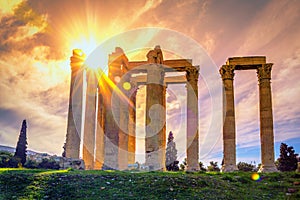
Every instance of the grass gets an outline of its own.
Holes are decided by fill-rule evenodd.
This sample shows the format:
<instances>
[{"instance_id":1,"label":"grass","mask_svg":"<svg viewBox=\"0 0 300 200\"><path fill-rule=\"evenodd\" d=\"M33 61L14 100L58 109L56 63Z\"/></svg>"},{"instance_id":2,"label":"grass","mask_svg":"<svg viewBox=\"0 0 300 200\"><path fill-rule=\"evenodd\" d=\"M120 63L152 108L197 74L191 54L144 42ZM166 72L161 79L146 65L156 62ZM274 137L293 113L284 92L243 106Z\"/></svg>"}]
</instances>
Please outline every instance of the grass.
<instances>
[{"instance_id":1,"label":"grass","mask_svg":"<svg viewBox=\"0 0 300 200\"><path fill-rule=\"evenodd\" d=\"M300 186L296 184L300 181L300 173L276 173L260 174L262 178L258 181L251 180L251 173L244 173L240 172L230 173L188 173L180 172L176 173L166 172L151 172L135 173L115 171L95 171L59 170L40 170L18 169L9 169L0 169L0 199L94 199L300 199ZM288 192L293 188L297 192Z\"/></svg>"}]
</instances>

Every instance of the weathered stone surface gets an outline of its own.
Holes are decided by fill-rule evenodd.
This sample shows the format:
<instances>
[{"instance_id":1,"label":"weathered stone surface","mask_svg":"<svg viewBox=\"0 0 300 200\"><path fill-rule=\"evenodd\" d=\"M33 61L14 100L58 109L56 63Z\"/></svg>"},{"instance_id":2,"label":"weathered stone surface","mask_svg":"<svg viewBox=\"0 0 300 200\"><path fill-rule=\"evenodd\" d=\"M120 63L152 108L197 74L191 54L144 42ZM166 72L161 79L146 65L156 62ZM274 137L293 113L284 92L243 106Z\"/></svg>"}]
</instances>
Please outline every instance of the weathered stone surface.
<instances>
[{"instance_id":1,"label":"weathered stone surface","mask_svg":"<svg viewBox=\"0 0 300 200\"><path fill-rule=\"evenodd\" d=\"M86 97L86 101L85 114L83 144L83 159L85 162L86 169L94 169L95 149L95 141L96 119L96 103L97 87L98 83L97 78L93 71L88 69L87 74L87 84Z\"/></svg>"},{"instance_id":2,"label":"weathered stone surface","mask_svg":"<svg viewBox=\"0 0 300 200\"><path fill-rule=\"evenodd\" d=\"M85 165L83 160L81 159L77 159L69 158L59 157L59 163L60 169L66 169L70 168L74 169L83 170L85 169Z\"/></svg>"},{"instance_id":3,"label":"weathered stone surface","mask_svg":"<svg viewBox=\"0 0 300 200\"><path fill-rule=\"evenodd\" d=\"M259 86L260 120L260 127L261 149L261 153L262 163L261 167L258 171L265 172L272 172L277 171L276 167L274 163L275 159L274 158L274 139L273 126L272 103L271 88L270 84L272 64L268 63L258 67L257 71L259 82Z\"/></svg>"},{"instance_id":4,"label":"weathered stone surface","mask_svg":"<svg viewBox=\"0 0 300 200\"><path fill-rule=\"evenodd\" d=\"M188 82L186 86L187 90L187 171L199 171L199 139L198 126L199 122L198 117L198 84L199 68L197 67L188 67L186 73L186 78Z\"/></svg>"},{"instance_id":5,"label":"weathered stone surface","mask_svg":"<svg viewBox=\"0 0 300 200\"><path fill-rule=\"evenodd\" d=\"M233 171L237 170L236 161L236 141L235 120L234 97L233 79L234 75L234 66L232 65L223 65L220 70L220 73L223 80L223 120L224 118L223 127L223 145L224 163L221 170L224 172Z\"/></svg>"},{"instance_id":6,"label":"weathered stone surface","mask_svg":"<svg viewBox=\"0 0 300 200\"><path fill-rule=\"evenodd\" d=\"M79 158L81 134L82 108L83 84L83 63L85 59L85 56L82 51L74 49L71 59L71 64L70 62L72 72L71 73L70 93L69 100L68 123L67 127L66 144L66 157L71 158Z\"/></svg>"},{"instance_id":7,"label":"weathered stone surface","mask_svg":"<svg viewBox=\"0 0 300 200\"><path fill-rule=\"evenodd\" d=\"M266 63L266 57L264 56L251 56L249 57L234 57L228 58L227 62L226 60L226 65L245 65L243 66L252 65L261 65Z\"/></svg>"},{"instance_id":8,"label":"weathered stone surface","mask_svg":"<svg viewBox=\"0 0 300 200\"><path fill-rule=\"evenodd\" d=\"M223 114L224 116L223 133L224 163L221 170L225 172L237 170L236 165L235 127L234 95L233 84L234 70L256 69L259 81L260 111L260 127L261 149L262 166L259 170L261 172L272 172L277 171L274 162L274 141L273 126L272 105L271 88L270 84L272 63L266 63L266 58L263 56L256 56L254 57L241 57L229 58L225 65L220 68L220 73L222 77L224 90L223 91Z\"/></svg>"},{"instance_id":9,"label":"weathered stone surface","mask_svg":"<svg viewBox=\"0 0 300 200\"><path fill-rule=\"evenodd\" d=\"M134 164L135 162L136 141L136 98L138 87L137 87L135 82L131 80L130 82L132 86L131 87L130 96L130 100L131 104L128 109L129 109L129 113L128 136L128 164Z\"/></svg>"},{"instance_id":10,"label":"weathered stone surface","mask_svg":"<svg viewBox=\"0 0 300 200\"><path fill-rule=\"evenodd\" d=\"M102 94L101 93L101 89L102 88L98 87L98 110L97 115L96 134L96 144L95 149L96 147L95 154L95 158L94 169L102 169L104 161L104 130L105 110L104 99Z\"/></svg>"},{"instance_id":11,"label":"weathered stone surface","mask_svg":"<svg viewBox=\"0 0 300 200\"><path fill-rule=\"evenodd\" d=\"M145 144L146 156L145 161L146 159L146 164L150 169L159 170L164 170L165 168L163 157L164 150L161 147L161 139L166 133L164 132L165 120L164 95L164 88L163 84L164 74L163 68L158 64L150 64L148 68L147 79L147 86L146 90L147 94L146 99L146 139Z\"/></svg>"}]
</instances>

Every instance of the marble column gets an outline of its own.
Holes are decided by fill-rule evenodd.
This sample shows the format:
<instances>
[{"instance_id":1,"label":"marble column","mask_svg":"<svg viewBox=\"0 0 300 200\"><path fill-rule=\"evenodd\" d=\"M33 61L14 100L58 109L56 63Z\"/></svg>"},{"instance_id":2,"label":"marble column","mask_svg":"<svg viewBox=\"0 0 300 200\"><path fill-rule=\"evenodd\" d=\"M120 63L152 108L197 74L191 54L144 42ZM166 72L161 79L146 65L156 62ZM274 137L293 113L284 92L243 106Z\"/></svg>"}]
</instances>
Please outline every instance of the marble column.
<instances>
[{"instance_id":1,"label":"marble column","mask_svg":"<svg viewBox=\"0 0 300 200\"><path fill-rule=\"evenodd\" d=\"M97 85L98 81L94 71L87 69L87 80L86 99L86 103L84 127L83 146L83 161L84 159L86 169L94 169L95 141L96 119L96 113Z\"/></svg>"},{"instance_id":2,"label":"marble column","mask_svg":"<svg viewBox=\"0 0 300 200\"><path fill-rule=\"evenodd\" d=\"M105 95L101 93L101 87L98 87L98 105L97 116L96 135L96 139L95 162L94 169L102 169L104 161L104 128L105 110L103 95Z\"/></svg>"},{"instance_id":3,"label":"marble column","mask_svg":"<svg viewBox=\"0 0 300 200\"><path fill-rule=\"evenodd\" d=\"M261 172L273 172L277 171L274 162L275 162L274 155L274 141L273 124L272 105L272 101L270 81L271 77L272 63L268 63L257 67L257 71L259 86L260 120L260 127L261 149L261 154L262 164L259 170Z\"/></svg>"},{"instance_id":4,"label":"marble column","mask_svg":"<svg viewBox=\"0 0 300 200\"><path fill-rule=\"evenodd\" d=\"M103 85L106 90L105 91L104 99L105 105L105 119L104 128L105 126L104 132L105 138L104 143L105 141L105 147L104 164L102 168L102 169L106 170L111 169L118 169L118 156L119 134L119 129L118 125L119 119L119 103L118 99L115 95L111 94L113 93L113 88L108 84Z\"/></svg>"},{"instance_id":5,"label":"marble column","mask_svg":"<svg viewBox=\"0 0 300 200\"><path fill-rule=\"evenodd\" d=\"M164 97L164 70L162 64L149 64L149 66L147 69L146 103L146 140L145 138L146 164L150 170L164 170L165 166L165 162L163 159L164 156L162 155L164 151L161 147L161 139L164 132L165 120L164 121L166 112L164 107L163 107L165 95Z\"/></svg>"},{"instance_id":6,"label":"marble column","mask_svg":"<svg viewBox=\"0 0 300 200\"><path fill-rule=\"evenodd\" d=\"M223 154L224 163L221 169L222 172L229 172L237 170L236 161L236 140L235 119L234 96L234 92L233 81L235 65L224 65L220 68L220 72L223 82L223 121L224 119L223 128Z\"/></svg>"},{"instance_id":7,"label":"marble column","mask_svg":"<svg viewBox=\"0 0 300 200\"><path fill-rule=\"evenodd\" d=\"M187 90L187 171L199 171L199 139L198 126L199 122L198 115L198 84L199 68L195 67L189 67L186 72L187 84L186 86Z\"/></svg>"},{"instance_id":8,"label":"marble column","mask_svg":"<svg viewBox=\"0 0 300 200\"><path fill-rule=\"evenodd\" d=\"M83 64L85 60L85 56L81 50L75 49L71 58L71 76L70 91L69 102L68 119L66 139L65 150L67 158L74 158L78 159L80 151L81 134L82 120L82 115L83 81Z\"/></svg>"},{"instance_id":9,"label":"marble column","mask_svg":"<svg viewBox=\"0 0 300 200\"><path fill-rule=\"evenodd\" d=\"M128 164L134 164L135 162L136 141L136 98L138 87L132 81L131 84L132 85L130 99L131 104L128 109L129 109L128 114L129 112L128 137Z\"/></svg>"},{"instance_id":10,"label":"marble column","mask_svg":"<svg viewBox=\"0 0 300 200\"><path fill-rule=\"evenodd\" d=\"M160 135L160 143L161 155L163 163L163 171L167 170L166 169L166 163L165 165L166 157L166 98L167 86L164 82L163 89L163 95L162 99L163 101L162 106L163 104L163 109L165 110L165 114L163 115L163 119L165 123L164 122L163 130Z\"/></svg>"},{"instance_id":11,"label":"marble column","mask_svg":"<svg viewBox=\"0 0 300 200\"><path fill-rule=\"evenodd\" d=\"M129 114L129 107L127 99L120 99L120 111L119 130L119 149L118 154L119 170L126 170L128 167L128 134ZM123 81L121 81L120 88L121 92L123 93L126 98L128 98L128 91L124 90L123 85Z\"/></svg>"}]
</instances>

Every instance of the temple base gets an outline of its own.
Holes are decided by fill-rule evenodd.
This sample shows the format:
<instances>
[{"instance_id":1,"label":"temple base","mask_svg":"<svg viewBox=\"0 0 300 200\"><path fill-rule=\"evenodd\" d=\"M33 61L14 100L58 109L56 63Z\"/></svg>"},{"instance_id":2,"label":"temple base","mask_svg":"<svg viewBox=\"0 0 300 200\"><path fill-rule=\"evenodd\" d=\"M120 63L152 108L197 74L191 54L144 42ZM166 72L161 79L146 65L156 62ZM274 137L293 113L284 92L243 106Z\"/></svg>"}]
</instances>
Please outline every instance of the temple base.
<instances>
[{"instance_id":1,"label":"temple base","mask_svg":"<svg viewBox=\"0 0 300 200\"><path fill-rule=\"evenodd\" d=\"M266 173L271 172L278 172L278 170L275 165L267 166L261 165L261 166L258 171L259 173L263 173L268 172Z\"/></svg>"},{"instance_id":2,"label":"temple base","mask_svg":"<svg viewBox=\"0 0 300 200\"><path fill-rule=\"evenodd\" d=\"M236 165L223 165L221 169L221 172L231 172L238 171L238 169Z\"/></svg>"}]
</instances>

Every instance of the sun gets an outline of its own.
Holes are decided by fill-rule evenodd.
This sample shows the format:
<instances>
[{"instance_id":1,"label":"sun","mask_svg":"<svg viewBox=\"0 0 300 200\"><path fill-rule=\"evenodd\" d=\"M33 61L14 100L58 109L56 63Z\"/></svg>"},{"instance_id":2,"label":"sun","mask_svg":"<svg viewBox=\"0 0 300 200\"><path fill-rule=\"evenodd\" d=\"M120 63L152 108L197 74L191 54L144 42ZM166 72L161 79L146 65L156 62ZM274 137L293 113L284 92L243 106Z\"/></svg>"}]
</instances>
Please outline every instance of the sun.
<instances>
[{"instance_id":1,"label":"sun","mask_svg":"<svg viewBox=\"0 0 300 200\"><path fill-rule=\"evenodd\" d=\"M91 36L85 37L87 36L82 35L82 36L77 37L71 41L70 42L70 49L81 49L87 56L92 53L92 51L96 49L98 43L96 38Z\"/></svg>"},{"instance_id":2,"label":"sun","mask_svg":"<svg viewBox=\"0 0 300 200\"><path fill-rule=\"evenodd\" d=\"M102 60L95 60L95 58L91 57L89 57L93 51L94 52L97 49L99 42L100 44L99 39L98 39L92 35L86 36L88 35L81 35L73 38L76 38L71 40L70 39L70 44L69 46L70 50L79 49L80 49L85 56L86 59L84 64L86 68L90 69L95 70L99 69L100 67L104 67L103 64L106 64L100 61ZM99 52L99 49L98 52L98 53L102 54L102 52ZM99 58L103 57L100 54Z\"/></svg>"}]
</instances>

